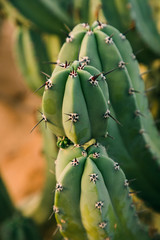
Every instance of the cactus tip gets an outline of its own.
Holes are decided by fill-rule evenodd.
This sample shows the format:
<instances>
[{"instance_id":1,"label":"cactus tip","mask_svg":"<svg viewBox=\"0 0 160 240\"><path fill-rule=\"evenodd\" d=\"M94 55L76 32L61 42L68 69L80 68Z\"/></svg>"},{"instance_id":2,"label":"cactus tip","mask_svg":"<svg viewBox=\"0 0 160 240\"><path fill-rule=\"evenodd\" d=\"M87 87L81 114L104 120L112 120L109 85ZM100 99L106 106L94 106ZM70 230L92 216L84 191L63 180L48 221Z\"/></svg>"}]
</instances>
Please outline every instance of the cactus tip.
<instances>
[{"instance_id":1,"label":"cactus tip","mask_svg":"<svg viewBox=\"0 0 160 240\"><path fill-rule=\"evenodd\" d=\"M48 120L47 119L45 115L39 111L41 113L42 117L38 123L31 129L30 133L32 133L35 128L43 121L45 121L46 124Z\"/></svg>"}]
</instances>

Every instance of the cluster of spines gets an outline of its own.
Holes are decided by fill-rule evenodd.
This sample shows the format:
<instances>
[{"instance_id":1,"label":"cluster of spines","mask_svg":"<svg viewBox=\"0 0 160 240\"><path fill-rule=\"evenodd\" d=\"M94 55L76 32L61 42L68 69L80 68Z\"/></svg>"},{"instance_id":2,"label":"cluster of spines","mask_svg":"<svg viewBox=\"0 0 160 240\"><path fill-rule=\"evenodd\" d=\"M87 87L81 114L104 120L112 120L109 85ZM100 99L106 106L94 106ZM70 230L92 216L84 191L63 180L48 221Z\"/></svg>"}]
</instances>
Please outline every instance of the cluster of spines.
<instances>
[{"instance_id":1,"label":"cluster of spines","mask_svg":"<svg viewBox=\"0 0 160 240\"><path fill-rule=\"evenodd\" d=\"M44 101L45 97L47 99L47 103L48 105L48 101L47 92L52 91L56 91L56 83L54 82L55 76L58 78L58 74L63 74L64 71L66 79L68 76L75 79L78 75L79 73L84 79L84 73L86 73L86 80L84 81L88 81L93 87L98 87L98 89L101 88L101 90L95 90L100 92L99 93L99 94L103 94L105 96L101 97L101 102L105 103L106 107L106 109L103 114L102 113L101 119L107 119L110 117L118 123L120 122L111 114L111 113L107 105L109 101L108 99L104 102L103 98L107 98L108 98L107 93L108 89L106 84L105 89L103 89L103 85L107 83L103 80L105 80L107 75L114 71L118 68L122 68L123 63L121 61L117 67L105 73L100 72L93 67L89 66L87 66L88 61L89 63L89 58L85 56L78 62L79 61L75 61L72 63L67 63L63 64L58 62L57 66L65 70L60 71L56 71L48 80L47 78L46 84L45 84L39 88L46 86L45 87L45 93L43 99ZM62 118L66 118L65 122L71 122L70 129L69 133L70 131L71 133L72 128L77 122L81 123L82 118L80 113L78 111L76 112L68 112L67 114L67 111L62 113ZM46 113L49 115L47 116L45 112L45 108L48 108L45 103L43 103L43 109L42 118L39 122L43 121L43 120L50 123L55 126L52 128L56 128L56 122L49 117L50 113ZM87 138L89 139L82 140L84 144L88 140L93 137L94 139L94 135ZM76 142L73 138L70 138L70 133L66 136L69 138L74 142L78 143L80 142ZM106 131L105 130L103 135L104 137L106 135ZM55 131L56 136L60 134ZM62 136L64 131L61 131ZM92 106L89 108L91 109L94 107ZM99 136L102 136L101 132ZM50 92L48 95L51 96ZM63 116L64 115L66 115L66 117ZM103 122L102 120L102 124L104 124ZM82 69L82 74L81 72ZM90 100L91 102L91 97Z\"/></svg>"},{"instance_id":2,"label":"cluster of spines","mask_svg":"<svg viewBox=\"0 0 160 240\"><path fill-rule=\"evenodd\" d=\"M85 70L85 68L89 62L89 58L87 57L83 57L78 63L77 69L74 69L74 68L71 63L64 62L66 63L62 64L64 63L57 63L57 66L59 66L64 69L69 68L69 76L73 77L71 78L76 78L78 74L77 71L80 70ZM123 62L119 62L118 67L115 68L105 73L100 73L92 75L88 78L88 82L93 86L97 87L99 83L99 76L102 80L106 80L106 75L107 75L114 71L118 68L123 68ZM40 87L35 91L37 91L43 87L45 87L45 91L46 93L48 89L49 90L55 87L54 81L54 77L51 77L46 74L46 73L42 73L45 74L47 77L47 81ZM79 114L74 112L69 112L71 113L63 113L69 118L65 121L69 121L73 124L74 124L79 121L80 116ZM116 119L116 118L112 116L109 109L108 110L107 108L102 117L105 119L109 118L110 117L118 123L120 122ZM39 122L39 123L42 121L47 122L51 122L46 116L45 114L41 112L42 118ZM36 125L31 131L38 125L36 123ZM74 65L74 62L73 63ZM109 100L108 101L109 103ZM54 122L53 123L54 125ZM104 135L105 137L105 134Z\"/></svg>"}]
</instances>

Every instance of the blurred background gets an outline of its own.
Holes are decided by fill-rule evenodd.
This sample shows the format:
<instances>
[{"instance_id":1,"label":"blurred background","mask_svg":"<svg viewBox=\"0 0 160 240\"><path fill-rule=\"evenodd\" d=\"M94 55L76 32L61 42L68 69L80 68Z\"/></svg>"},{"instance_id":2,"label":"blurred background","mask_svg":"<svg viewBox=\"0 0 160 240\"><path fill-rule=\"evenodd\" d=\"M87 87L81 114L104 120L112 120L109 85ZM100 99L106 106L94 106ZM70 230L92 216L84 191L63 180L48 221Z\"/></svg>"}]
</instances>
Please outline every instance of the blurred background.
<instances>
[{"instance_id":1,"label":"blurred background","mask_svg":"<svg viewBox=\"0 0 160 240\"><path fill-rule=\"evenodd\" d=\"M144 14L143 19L139 18L138 9L132 12L131 6L132 0L115 1L96 0L78 1L71 0L67 2L62 0L59 3L62 12L58 17L53 10L45 6L44 11L46 18L35 18L30 12L31 1L24 1L24 5L17 0L11 1L0 0L0 110L0 175L4 182L10 197L14 204L22 211L25 216L31 216L39 227L45 225L44 230L42 235L47 239L63 239L57 236L55 222L51 223L53 218L52 213L54 189L55 185L54 170L54 161L56 158L57 150L54 137L49 134L46 136L43 131L44 123L42 127L38 126L31 134L30 132L40 118L40 113L42 90L38 94L33 91L46 82L46 77L40 72L43 71L50 75L54 69L54 65L46 66L42 61L56 61L60 47L75 24L82 22L87 22L91 23L97 19L111 24L123 32L130 41L137 58L140 64L140 68L147 91L149 106L154 118L157 129L160 130L160 0L147 0L144 6L146 10ZM151 226L151 231L156 232L160 231L159 214L149 211L141 215L142 219ZM152 13L152 18L147 17L145 20L149 27L143 35L142 27L139 23ZM50 201L46 203L44 196L48 190L50 193ZM47 206L47 214L38 210L44 206L44 201ZM55 8L56 0L49 1ZM57 23L59 30L54 26L53 22ZM46 191L46 185L47 181L49 187ZM52 19L50 24L46 22ZM49 229L48 225L54 225ZM35 85L31 83L35 80ZM40 13L42 8L39 8ZM135 196L135 201L138 201ZM24 61L26 65L24 68Z\"/></svg>"},{"instance_id":2,"label":"blurred background","mask_svg":"<svg viewBox=\"0 0 160 240\"><path fill-rule=\"evenodd\" d=\"M8 188L14 202L18 202L26 196L36 191L40 190L43 184L45 164L44 157L42 153L42 137L37 128L31 135L30 132L37 120L36 121L37 110L41 103L41 98L29 90L15 60L15 25L10 21L6 19L2 19L0 26L0 54L1 58L0 65L0 117L1 121L0 128L0 147L1 151L0 158L0 169Z\"/></svg>"}]
</instances>

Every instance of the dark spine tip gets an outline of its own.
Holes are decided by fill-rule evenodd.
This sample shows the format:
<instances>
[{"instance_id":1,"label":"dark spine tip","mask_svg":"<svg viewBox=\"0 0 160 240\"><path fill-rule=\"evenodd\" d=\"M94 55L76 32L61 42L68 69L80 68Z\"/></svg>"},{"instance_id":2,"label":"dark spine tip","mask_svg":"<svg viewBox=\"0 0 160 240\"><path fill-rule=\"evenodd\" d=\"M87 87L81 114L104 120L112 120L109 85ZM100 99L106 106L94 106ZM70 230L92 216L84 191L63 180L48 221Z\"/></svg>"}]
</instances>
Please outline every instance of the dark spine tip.
<instances>
[{"instance_id":1,"label":"dark spine tip","mask_svg":"<svg viewBox=\"0 0 160 240\"><path fill-rule=\"evenodd\" d=\"M134 93L142 93L140 91L133 89L135 88L130 88L129 90L129 94L132 95Z\"/></svg>"},{"instance_id":2,"label":"dark spine tip","mask_svg":"<svg viewBox=\"0 0 160 240\"><path fill-rule=\"evenodd\" d=\"M112 69L109 71L105 73L102 74L105 76L109 74L118 69L119 69L119 67L115 67L117 68Z\"/></svg>"},{"instance_id":3,"label":"dark spine tip","mask_svg":"<svg viewBox=\"0 0 160 240\"><path fill-rule=\"evenodd\" d=\"M134 30L135 26L132 26L123 33L122 33L125 37L130 31Z\"/></svg>"},{"instance_id":4,"label":"dark spine tip","mask_svg":"<svg viewBox=\"0 0 160 240\"><path fill-rule=\"evenodd\" d=\"M35 93L45 86L46 84L45 82L44 84L34 91L33 93Z\"/></svg>"},{"instance_id":5,"label":"dark spine tip","mask_svg":"<svg viewBox=\"0 0 160 240\"><path fill-rule=\"evenodd\" d=\"M31 134L34 130L44 119L43 117L31 130L30 133Z\"/></svg>"},{"instance_id":6,"label":"dark spine tip","mask_svg":"<svg viewBox=\"0 0 160 240\"><path fill-rule=\"evenodd\" d=\"M93 76L92 79L95 80L103 73L99 73L99 74Z\"/></svg>"},{"instance_id":7,"label":"dark spine tip","mask_svg":"<svg viewBox=\"0 0 160 240\"><path fill-rule=\"evenodd\" d=\"M40 72L48 78L52 77L50 76L46 73L42 71Z\"/></svg>"},{"instance_id":8,"label":"dark spine tip","mask_svg":"<svg viewBox=\"0 0 160 240\"><path fill-rule=\"evenodd\" d=\"M139 194L142 192L140 191L129 191L129 193L130 195Z\"/></svg>"},{"instance_id":9,"label":"dark spine tip","mask_svg":"<svg viewBox=\"0 0 160 240\"><path fill-rule=\"evenodd\" d=\"M115 122L121 126L123 126L116 118L109 113L108 112L109 117L111 117Z\"/></svg>"},{"instance_id":10,"label":"dark spine tip","mask_svg":"<svg viewBox=\"0 0 160 240\"><path fill-rule=\"evenodd\" d=\"M144 113L143 115L139 110L136 110L135 113L136 116L140 116L145 117Z\"/></svg>"},{"instance_id":11,"label":"dark spine tip","mask_svg":"<svg viewBox=\"0 0 160 240\"><path fill-rule=\"evenodd\" d=\"M106 137L108 137L112 139L112 140L116 139L114 137L109 134L108 135L108 131L105 136Z\"/></svg>"},{"instance_id":12,"label":"dark spine tip","mask_svg":"<svg viewBox=\"0 0 160 240\"><path fill-rule=\"evenodd\" d=\"M43 113L39 110L37 111L40 112L41 116L42 114L42 117L38 123L31 129L30 133L32 133L35 128L43 121L45 121L47 123L48 120L47 119Z\"/></svg>"}]
</instances>

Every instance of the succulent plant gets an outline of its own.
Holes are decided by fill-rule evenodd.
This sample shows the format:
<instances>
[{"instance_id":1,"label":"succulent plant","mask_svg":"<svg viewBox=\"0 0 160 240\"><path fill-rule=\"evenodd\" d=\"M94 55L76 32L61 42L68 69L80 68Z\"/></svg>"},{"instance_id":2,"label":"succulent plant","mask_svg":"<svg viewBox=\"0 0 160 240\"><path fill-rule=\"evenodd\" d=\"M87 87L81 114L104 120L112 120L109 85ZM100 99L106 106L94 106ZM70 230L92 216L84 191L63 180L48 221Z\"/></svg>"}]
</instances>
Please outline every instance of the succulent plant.
<instances>
[{"instance_id":1,"label":"succulent plant","mask_svg":"<svg viewBox=\"0 0 160 240\"><path fill-rule=\"evenodd\" d=\"M63 132L54 132L59 135L66 135L73 142L82 144L92 138L102 137L100 141L108 146L108 140L104 138L108 136L107 131L111 135L114 130L115 136L118 140L109 143L110 152L114 153L117 162L123 160L123 155L126 160L123 164L123 168L128 178L137 178L136 182L132 183L132 187L141 191L140 197L146 200L147 203L159 211L160 209L159 200L159 187L158 180L160 175L159 170L160 146L159 135L154 124L154 122L148 107L148 102L145 93L144 83L140 73L138 63L130 45L125 36L116 29L109 25L96 21L91 27L87 24L78 24L70 33L60 51L57 62L57 65L52 75L51 79L57 79L56 77L62 75L67 71L72 74L72 70L67 65L74 60L79 58L79 62L84 62L88 63L88 67L94 67L98 69L97 75L102 76L100 73L106 76L106 82L110 93L105 102L110 106L100 105L105 106L103 112L107 111L105 117L114 116L117 123L121 123L114 127L114 121L100 131L97 127L97 133L89 135L87 130L83 142L70 136L73 129L69 123L72 118L76 126L80 121L80 115L75 119L71 116L66 114L75 113L79 113L70 108L74 103L80 102L79 108L83 106L80 101L73 97L71 90L67 92L67 98L62 94L58 94L58 98L64 100L64 106L68 106L67 112L65 109L58 119L63 118L63 123L66 127ZM53 123L53 130L61 123L50 116L56 112L55 108L61 111L62 105L56 105L59 100L54 103L48 99L56 99L54 93L58 89L54 83L52 87L52 91L45 91L43 99L43 109L46 120ZM94 107L98 106L99 96L95 93L90 93L86 89L87 93L86 98L94 95L95 102ZM105 80L100 80L91 91L96 91L101 84L105 85ZM90 118L96 120L96 127L100 125L97 120L96 115L92 114ZM122 154L120 159L119 151L115 150L119 148ZM107 87L102 87L105 95ZM77 84L77 81L69 81L73 84ZM87 85L91 86L89 80ZM69 99L72 97L72 104ZM148 166L153 166L151 170ZM146 188L151 190L146 192ZM62 70L63 66L66 70ZM92 72L92 76L96 73ZM69 85L67 81L66 87ZM88 68L85 66L84 70ZM84 127L87 122L85 121ZM76 137L77 134L75 130Z\"/></svg>"},{"instance_id":2,"label":"succulent plant","mask_svg":"<svg viewBox=\"0 0 160 240\"><path fill-rule=\"evenodd\" d=\"M76 147L71 146L66 149L61 149L59 152L56 163L56 176L57 182L55 192L55 202L53 208L61 234L67 239L72 239L76 240L83 239L85 240L90 239L114 239L149 239L147 231L139 222L131 196L131 193L128 186L129 182L126 178L118 163L109 158L105 150L105 148L98 143L95 143L88 148Z\"/></svg>"},{"instance_id":3,"label":"succulent plant","mask_svg":"<svg viewBox=\"0 0 160 240\"><path fill-rule=\"evenodd\" d=\"M43 118L47 123L49 128L58 136L67 136L73 143L78 144L83 144L93 138L104 136L107 130L107 120L110 115L108 108L108 101L109 99L107 83L104 80L105 76L95 68L91 66L87 66L83 61L74 61L71 65L65 64L62 67L60 63L60 70L53 72L52 76L48 81L48 85L46 85L42 100Z\"/></svg>"},{"instance_id":4,"label":"succulent plant","mask_svg":"<svg viewBox=\"0 0 160 240\"><path fill-rule=\"evenodd\" d=\"M41 95L43 93L41 119L31 131L43 120L48 128L44 135L46 142L44 150L47 157L49 168L54 169L54 165L49 160L51 154L55 160L57 153L57 145L60 149L56 162L56 176L57 182L55 186L55 176L50 177L48 171L46 175L47 180L39 202L33 210L28 204L29 213L37 222L42 223L48 218L49 210L53 201L48 194L55 187L55 200L50 218L55 214L58 224L58 228L65 239L104 240L117 240L121 239L144 240L149 239L147 230L139 221L131 195L140 191L140 197L144 199L146 204L160 212L160 187L159 182L160 174L160 146L159 135L148 107L146 92L136 56L126 38L127 29L136 25L138 32L134 40L135 45L142 44L139 33L154 53L152 57L160 52L159 35L155 26L147 0L143 4L137 0L109 1L97 0L95 4L102 2L103 11L113 25L119 26L122 31L126 30L123 34L113 27L97 20L90 26L86 23L76 25L71 32L69 28L79 21L87 21L93 17L93 13L90 7L93 2L88 0L58 0L34 1L28 0L21 1L17 0L9 1L2 0L2 5L18 24L17 47L19 65L31 89ZM38 239L30 227L27 220L23 218L22 214L16 211L1 228L3 232L0 236L4 239L33 239ZM57 62L51 62L48 49L48 45L44 39L44 32L58 34L61 41L66 37L66 41L62 47L58 56ZM43 65L42 61L56 65L53 74L49 65ZM46 82L40 75L40 69L46 78ZM132 19L128 10L131 6L129 3L133 4L131 9ZM100 8L97 4L97 17ZM129 190L129 184L135 191ZM9 211L15 210L10 206ZM8 198L3 203L7 204Z\"/></svg>"}]
</instances>

